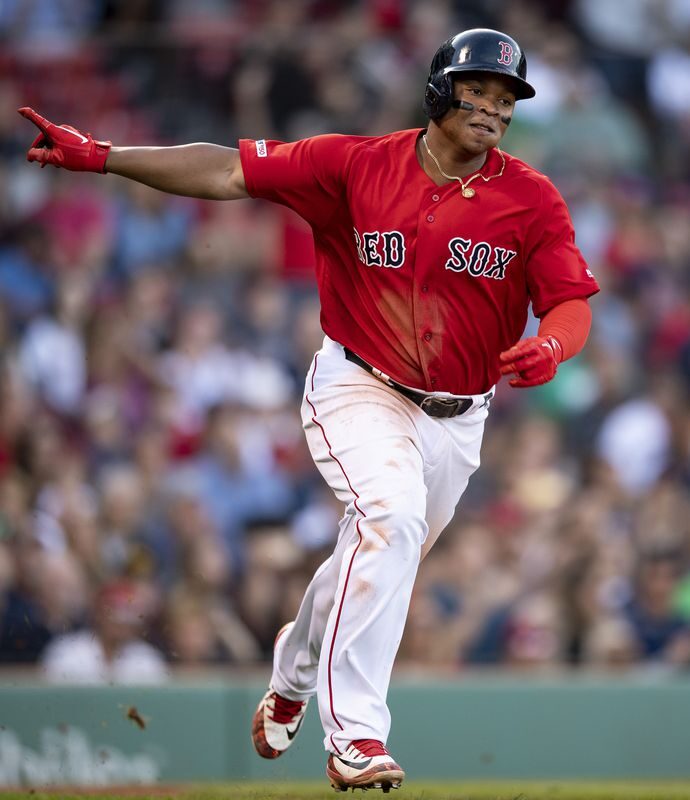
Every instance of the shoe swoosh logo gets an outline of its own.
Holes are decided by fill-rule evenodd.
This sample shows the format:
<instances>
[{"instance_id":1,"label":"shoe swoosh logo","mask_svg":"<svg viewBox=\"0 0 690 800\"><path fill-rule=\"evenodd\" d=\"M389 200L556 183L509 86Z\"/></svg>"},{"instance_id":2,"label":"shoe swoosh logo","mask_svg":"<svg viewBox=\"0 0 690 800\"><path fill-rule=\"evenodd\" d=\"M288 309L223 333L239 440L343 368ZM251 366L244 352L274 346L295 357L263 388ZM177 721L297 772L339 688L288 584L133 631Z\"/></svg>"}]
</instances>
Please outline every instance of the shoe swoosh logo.
<instances>
[{"instance_id":1,"label":"shoe swoosh logo","mask_svg":"<svg viewBox=\"0 0 690 800\"><path fill-rule=\"evenodd\" d=\"M343 764L348 767L355 769L364 769L370 765L372 758L370 758L365 761L357 762L353 762L346 760L339 756L336 758Z\"/></svg>"},{"instance_id":2,"label":"shoe swoosh logo","mask_svg":"<svg viewBox=\"0 0 690 800\"><path fill-rule=\"evenodd\" d=\"M57 126L63 131L75 136L80 139L82 143L87 143L88 141L87 137L68 129L61 126Z\"/></svg>"},{"instance_id":3,"label":"shoe swoosh logo","mask_svg":"<svg viewBox=\"0 0 690 800\"><path fill-rule=\"evenodd\" d=\"M299 721L296 726L292 731L288 728L286 732L287 734L288 740L292 741L297 734L300 728L304 718L303 716Z\"/></svg>"}]
</instances>

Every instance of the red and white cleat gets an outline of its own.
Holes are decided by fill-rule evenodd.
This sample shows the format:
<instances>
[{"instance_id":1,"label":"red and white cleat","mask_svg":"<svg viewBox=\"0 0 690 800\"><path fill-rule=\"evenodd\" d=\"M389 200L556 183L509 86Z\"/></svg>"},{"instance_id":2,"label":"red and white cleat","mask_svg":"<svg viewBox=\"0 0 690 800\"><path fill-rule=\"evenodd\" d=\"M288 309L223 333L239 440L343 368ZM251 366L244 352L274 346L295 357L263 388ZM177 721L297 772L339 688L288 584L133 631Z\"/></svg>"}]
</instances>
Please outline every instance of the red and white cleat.
<instances>
[{"instance_id":1,"label":"red and white cleat","mask_svg":"<svg viewBox=\"0 0 690 800\"><path fill-rule=\"evenodd\" d=\"M337 791L345 791L356 788L366 789L379 788L386 794L393 788L399 788L405 776L404 771L393 759L381 742L374 740L357 740L352 742L345 752L340 755L330 754L327 764L326 772L333 788Z\"/></svg>"},{"instance_id":2,"label":"red and white cleat","mask_svg":"<svg viewBox=\"0 0 690 800\"><path fill-rule=\"evenodd\" d=\"M295 701L284 698L270 687L260 702L253 718L251 735L253 744L256 751L262 758L273 759L277 758L290 747L302 724L307 707L308 701ZM276 637L274 647L282 635L293 625L291 621L281 628Z\"/></svg>"}]
</instances>

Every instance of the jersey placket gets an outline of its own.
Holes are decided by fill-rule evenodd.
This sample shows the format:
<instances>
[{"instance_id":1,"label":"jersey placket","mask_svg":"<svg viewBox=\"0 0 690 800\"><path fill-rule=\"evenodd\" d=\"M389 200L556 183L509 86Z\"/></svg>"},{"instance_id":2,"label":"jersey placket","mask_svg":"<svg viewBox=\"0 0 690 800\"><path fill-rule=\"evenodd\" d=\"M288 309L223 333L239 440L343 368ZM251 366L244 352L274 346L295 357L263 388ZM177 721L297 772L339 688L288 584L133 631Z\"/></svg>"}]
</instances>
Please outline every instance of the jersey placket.
<instances>
[{"instance_id":1,"label":"jersey placket","mask_svg":"<svg viewBox=\"0 0 690 800\"><path fill-rule=\"evenodd\" d=\"M442 372L441 355L444 331L444 323L438 300L439 277L442 266L437 256L441 249L439 243L440 227L439 212L441 203L448 202L456 187L452 185L432 188L425 196L419 210L417 224L417 236L413 283L413 311L419 360L425 379L427 391L438 391L442 385Z\"/></svg>"}]
</instances>

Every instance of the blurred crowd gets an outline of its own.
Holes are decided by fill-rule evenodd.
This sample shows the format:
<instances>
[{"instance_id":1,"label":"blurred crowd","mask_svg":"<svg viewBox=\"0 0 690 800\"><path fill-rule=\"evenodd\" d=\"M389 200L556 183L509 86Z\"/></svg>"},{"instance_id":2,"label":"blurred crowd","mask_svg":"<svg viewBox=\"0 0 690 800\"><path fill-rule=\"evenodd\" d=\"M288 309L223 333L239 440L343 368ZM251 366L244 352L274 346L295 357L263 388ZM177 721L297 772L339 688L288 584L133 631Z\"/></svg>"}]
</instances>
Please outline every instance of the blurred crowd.
<instances>
[{"instance_id":1,"label":"blurred crowd","mask_svg":"<svg viewBox=\"0 0 690 800\"><path fill-rule=\"evenodd\" d=\"M519 104L504 148L550 175L568 201L580 246L603 289L592 301L595 325L584 353L561 367L556 381L537 390L516 391L501 383L488 420L480 471L474 476L454 520L421 567L398 664L452 670L488 665L527 669L566 667L676 671L690 666L690 6L685 0L290 0L4 0L0 10L0 664L35 665L53 681L163 681L176 673L214 665L253 665L270 660L274 631L294 615L306 583L333 546L341 510L311 463L298 419L303 380L321 337L309 228L287 210L260 202L214 203L171 197L117 178L38 169L23 159L35 132L15 111L22 104L122 145L208 141L234 146L240 137L293 139L325 132L373 134L425 124L420 107L430 57L447 36L471 26L505 29L523 45L537 98Z\"/></svg>"}]
</instances>

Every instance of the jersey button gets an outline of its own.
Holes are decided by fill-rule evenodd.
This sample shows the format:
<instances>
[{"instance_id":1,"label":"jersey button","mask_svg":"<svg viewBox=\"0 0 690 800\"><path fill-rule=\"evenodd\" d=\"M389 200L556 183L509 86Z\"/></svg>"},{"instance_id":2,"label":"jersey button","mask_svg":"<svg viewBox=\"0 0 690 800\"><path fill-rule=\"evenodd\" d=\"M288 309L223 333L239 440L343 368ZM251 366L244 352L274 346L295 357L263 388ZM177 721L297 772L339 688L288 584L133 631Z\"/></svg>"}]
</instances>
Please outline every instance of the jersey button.
<instances>
[{"instance_id":1,"label":"jersey button","mask_svg":"<svg viewBox=\"0 0 690 800\"><path fill-rule=\"evenodd\" d=\"M427 216L427 221L430 223L434 221L434 216L430 214L430 215Z\"/></svg>"},{"instance_id":2,"label":"jersey button","mask_svg":"<svg viewBox=\"0 0 690 800\"><path fill-rule=\"evenodd\" d=\"M431 341L432 337L432 334L428 332L424 334L424 340L428 342Z\"/></svg>"},{"instance_id":3,"label":"jersey button","mask_svg":"<svg viewBox=\"0 0 690 800\"><path fill-rule=\"evenodd\" d=\"M432 378L431 381L431 385L433 386L437 385L438 382L436 378Z\"/></svg>"},{"instance_id":4,"label":"jersey button","mask_svg":"<svg viewBox=\"0 0 690 800\"><path fill-rule=\"evenodd\" d=\"M427 293L428 291L428 285L424 284L423 286L422 284L421 290L423 293Z\"/></svg>"},{"instance_id":5,"label":"jersey button","mask_svg":"<svg viewBox=\"0 0 690 800\"><path fill-rule=\"evenodd\" d=\"M432 197L433 202L434 201L438 201L440 198L438 194L434 194Z\"/></svg>"}]
</instances>

